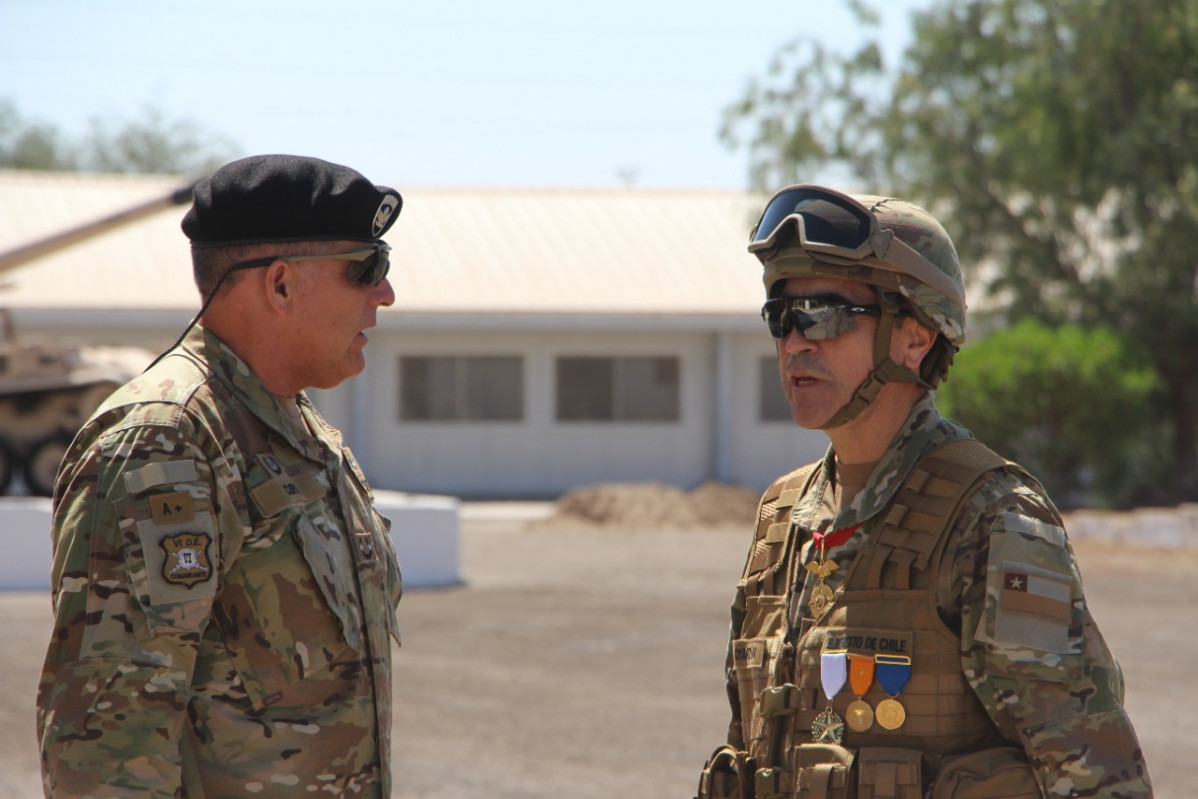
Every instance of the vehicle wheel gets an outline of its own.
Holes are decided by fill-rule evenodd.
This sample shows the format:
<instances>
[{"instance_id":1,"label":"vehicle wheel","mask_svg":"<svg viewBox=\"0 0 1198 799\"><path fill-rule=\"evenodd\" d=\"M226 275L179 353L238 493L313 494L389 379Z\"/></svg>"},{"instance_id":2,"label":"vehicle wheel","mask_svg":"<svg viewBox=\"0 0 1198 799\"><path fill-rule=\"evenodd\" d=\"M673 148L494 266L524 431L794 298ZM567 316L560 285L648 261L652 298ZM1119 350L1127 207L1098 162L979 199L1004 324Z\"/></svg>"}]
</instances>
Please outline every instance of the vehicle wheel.
<instances>
[{"instance_id":1,"label":"vehicle wheel","mask_svg":"<svg viewBox=\"0 0 1198 799\"><path fill-rule=\"evenodd\" d=\"M52 496L58 468L72 440L70 436L60 432L40 441L32 447L24 466L24 475L26 484L31 494L39 496Z\"/></svg>"},{"instance_id":2,"label":"vehicle wheel","mask_svg":"<svg viewBox=\"0 0 1198 799\"><path fill-rule=\"evenodd\" d=\"M9 489L14 469L15 457L12 451L3 440L0 440L0 495L6 494Z\"/></svg>"}]
</instances>

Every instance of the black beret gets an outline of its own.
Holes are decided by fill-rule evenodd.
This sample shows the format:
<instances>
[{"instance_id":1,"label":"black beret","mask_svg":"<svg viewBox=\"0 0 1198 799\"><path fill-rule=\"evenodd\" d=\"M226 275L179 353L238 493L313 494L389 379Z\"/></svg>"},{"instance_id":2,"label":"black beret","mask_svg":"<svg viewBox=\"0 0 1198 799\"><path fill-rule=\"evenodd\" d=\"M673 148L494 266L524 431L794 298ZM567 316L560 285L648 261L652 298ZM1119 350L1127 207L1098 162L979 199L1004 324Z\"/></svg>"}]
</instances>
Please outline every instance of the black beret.
<instances>
[{"instance_id":1,"label":"black beret","mask_svg":"<svg viewBox=\"0 0 1198 799\"><path fill-rule=\"evenodd\" d=\"M315 158L289 155L260 155L228 163L194 186L193 205L182 220L182 230L195 246L245 243L329 240L348 240L368 243L378 240L398 217L403 202L398 190L373 184L355 170Z\"/></svg>"}]
</instances>

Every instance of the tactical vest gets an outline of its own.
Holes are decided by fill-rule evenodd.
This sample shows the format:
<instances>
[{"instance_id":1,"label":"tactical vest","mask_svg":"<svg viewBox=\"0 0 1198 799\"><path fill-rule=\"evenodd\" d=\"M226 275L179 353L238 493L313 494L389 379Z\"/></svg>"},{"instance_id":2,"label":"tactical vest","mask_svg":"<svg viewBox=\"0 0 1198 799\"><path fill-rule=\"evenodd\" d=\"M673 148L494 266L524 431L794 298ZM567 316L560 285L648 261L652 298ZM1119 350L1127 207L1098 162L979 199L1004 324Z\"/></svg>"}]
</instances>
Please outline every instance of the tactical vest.
<instances>
[{"instance_id":1,"label":"tactical vest","mask_svg":"<svg viewBox=\"0 0 1198 799\"><path fill-rule=\"evenodd\" d=\"M810 465L777 481L763 497L755 539L744 577L745 616L732 651L746 752L723 747L712 756L700 784L700 797L750 799L802 797L920 799L934 782L944 791L932 796L1040 796L1021 750L1007 746L961 672L959 637L942 622L936 608L937 580L950 531L964 501L995 469L1018 469L973 439L959 439L934 449L918 463L882 514L869 522L867 542L851 562L830 606L818 620L807 618L789 624L790 586L803 584L799 536L791 534L790 510L813 486L819 464ZM821 656L826 649L860 655L893 654L911 657L911 675L899 697L907 717L898 730L885 729L876 722L863 733L845 727L842 745L813 743L812 723L828 704L821 685ZM847 683L831 704L837 716L846 720L849 703L858 698ZM863 699L874 709L887 695L875 677ZM989 780L997 773L1004 781L997 785L962 776L962 768ZM953 792L950 785L964 779L981 793Z\"/></svg>"}]
</instances>

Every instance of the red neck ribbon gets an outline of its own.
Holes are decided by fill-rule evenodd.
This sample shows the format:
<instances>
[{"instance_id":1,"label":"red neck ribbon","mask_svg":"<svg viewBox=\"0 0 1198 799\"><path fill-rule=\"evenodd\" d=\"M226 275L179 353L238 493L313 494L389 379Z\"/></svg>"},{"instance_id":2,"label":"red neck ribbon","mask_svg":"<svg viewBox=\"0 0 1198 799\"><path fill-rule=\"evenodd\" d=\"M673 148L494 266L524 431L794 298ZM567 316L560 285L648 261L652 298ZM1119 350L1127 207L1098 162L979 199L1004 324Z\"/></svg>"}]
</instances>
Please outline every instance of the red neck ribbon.
<instances>
[{"instance_id":1,"label":"red neck ribbon","mask_svg":"<svg viewBox=\"0 0 1198 799\"><path fill-rule=\"evenodd\" d=\"M835 548L841 545L847 541L857 529L860 525L854 524L854 525L825 533L817 532L813 533L813 541L822 553Z\"/></svg>"}]
</instances>

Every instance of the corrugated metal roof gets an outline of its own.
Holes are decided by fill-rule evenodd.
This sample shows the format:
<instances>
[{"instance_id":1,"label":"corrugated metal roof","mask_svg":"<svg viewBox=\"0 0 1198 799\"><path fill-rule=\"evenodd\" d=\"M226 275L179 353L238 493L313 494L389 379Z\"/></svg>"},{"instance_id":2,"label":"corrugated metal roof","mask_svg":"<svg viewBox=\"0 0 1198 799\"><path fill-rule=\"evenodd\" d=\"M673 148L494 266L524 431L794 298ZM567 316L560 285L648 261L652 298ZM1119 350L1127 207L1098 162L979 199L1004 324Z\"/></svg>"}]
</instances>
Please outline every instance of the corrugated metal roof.
<instances>
[{"instance_id":1,"label":"corrugated metal roof","mask_svg":"<svg viewBox=\"0 0 1198 799\"><path fill-rule=\"evenodd\" d=\"M10 307L35 308L188 308L196 305L187 244L177 225L184 211L178 206L80 243L0 275L0 304ZM52 235L165 195L183 183L180 178L45 172L0 171L0 253Z\"/></svg>"},{"instance_id":2,"label":"corrugated metal roof","mask_svg":"<svg viewBox=\"0 0 1198 799\"><path fill-rule=\"evenodd\" d=\"M390 313L429 312L656 314L743 314L761 303L760 271L746 251L747 233L763 200L741 192L649 189L401 188L405 200L402 215L387 237L393 247L391 280L398 298ZM176 206L0 275L0 305L17 308L191 310L198 307L186 241L178 226L185 207ZM184 182L179 178L0 171L0 253L169 193Z\"/></svg>"}]
</instances>

